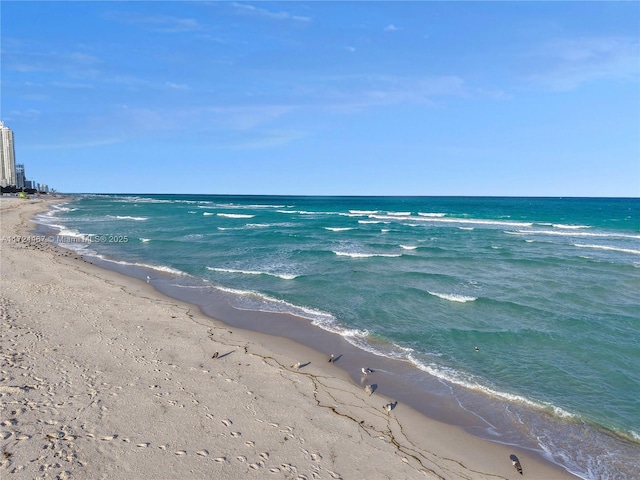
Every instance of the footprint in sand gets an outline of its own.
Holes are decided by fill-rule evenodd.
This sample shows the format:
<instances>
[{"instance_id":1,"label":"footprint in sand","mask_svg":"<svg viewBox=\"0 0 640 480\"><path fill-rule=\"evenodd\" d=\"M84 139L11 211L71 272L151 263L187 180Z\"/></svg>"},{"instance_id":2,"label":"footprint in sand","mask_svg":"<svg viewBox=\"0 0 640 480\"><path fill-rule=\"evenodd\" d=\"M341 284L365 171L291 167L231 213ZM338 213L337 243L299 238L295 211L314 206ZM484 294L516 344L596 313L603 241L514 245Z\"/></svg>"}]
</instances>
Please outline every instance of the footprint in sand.
<instances>
[{"instance_id":1,"label":"footprint in sand","mask_svg":"<svg viewBox=\"0 0 640 480\"><path fill-rule=\"evenodd\" d=\"M258 455L265 460L267 460L269 457L269 453L267 452L263 452Z\"/></svg>"},{"instance_id":2,"label":"footprint in sand","mask_svg":"<svg viewBox=\"0 0 640 480\"><path fill-rule=\"evenodd\" d=\"M290 464L281 464L281 468L286 471L296 473L298 468Z\"/></svg>"},{"instance_id":3,"label":"footprint in sand","mask_svg":"<svg viewBox=\"0 0 640 480\"><path fill-rule=\"evenodd\" d=\"M241 432L240 432L234 431L236 432L231 432L231 436L236 437L240 437L242 435Z\"/></svg>"},{"instance_id":4,"label":"footprint in sand","mask_svg":"<svg viewBox=\"0 0 640 480\"><path fill-rule=\"evenodd\" d=\"M222 457L224 456L220 457L216 457L214 460L219 463L225 462L226 461L226 457Z\"/></svg>"},{"instance_id":5,"label":"footprint in sand","mask_svg":"<svg viewBox=\"0 0 640 480\"><path fill-rule=\"evenodd\" d=\"M239 455L241 456L236 457L236 461L237 460L242 463L244 463L248 460L247 459L245 456Z\"/></svg>"},{"instance_id":6,"label":"footprint in sand","mask_svg":"<svg viewBox=\"0 0 640 480\"><path fill-rule=\"evenodd\" d=\"M251 441L246 441L245 444L247 447L251 447L255 446L255 442Z\"/></svg>"},{"instance_id":7,"label":"footprint in sand","mask_svg":"<svg viewBox=\"0 0 640 480\"><path fill-rule=\"evenodd\" d=\"M205 457L209 455L209 452L206 450L200 450L196 452L198 455L203 456Z\"/></svg>"},{"instance_id":8,"label":"footprint in sand","mask_svg":"<svg viewBox=\"0 0 640 480\"><path fill-rule=\"evenodd\" d=\"M224 419L226 420L222 420L222 423L226 426L228 427L229 426L234 423L229 419Z\"/></svg>"}]
</instances>

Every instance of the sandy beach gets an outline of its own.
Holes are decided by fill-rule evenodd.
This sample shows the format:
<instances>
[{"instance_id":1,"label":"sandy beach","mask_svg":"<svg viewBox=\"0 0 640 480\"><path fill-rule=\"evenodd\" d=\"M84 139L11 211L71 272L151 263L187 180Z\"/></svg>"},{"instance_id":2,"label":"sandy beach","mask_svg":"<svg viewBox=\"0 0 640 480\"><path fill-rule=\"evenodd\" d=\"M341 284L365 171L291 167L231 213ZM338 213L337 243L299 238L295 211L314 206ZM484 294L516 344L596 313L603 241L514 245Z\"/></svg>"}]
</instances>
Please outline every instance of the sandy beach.
<instances>
[{"instance_id":1,"label":"sandy beach","mask_svg":"<svg viewBox=\"0 0 640 480\"><path fill-rule=\"evenodd\" d=\"M33 216L61 199L21 199L3 197L0 201L0 293L1 331L0 436L1 442L0 471L2 478L153 479L234 479L257 478L312 479L566 479L577 478L533 452L480 439L455 426L429 418L390 397L367 391L324 354L281 337L230 327L203 314L198 308L163 295L146 282L95 266L69 250L58 247L34 235ZM524 470L520 475L509 458L515 454Z\"/></svg>"}]
</instances>

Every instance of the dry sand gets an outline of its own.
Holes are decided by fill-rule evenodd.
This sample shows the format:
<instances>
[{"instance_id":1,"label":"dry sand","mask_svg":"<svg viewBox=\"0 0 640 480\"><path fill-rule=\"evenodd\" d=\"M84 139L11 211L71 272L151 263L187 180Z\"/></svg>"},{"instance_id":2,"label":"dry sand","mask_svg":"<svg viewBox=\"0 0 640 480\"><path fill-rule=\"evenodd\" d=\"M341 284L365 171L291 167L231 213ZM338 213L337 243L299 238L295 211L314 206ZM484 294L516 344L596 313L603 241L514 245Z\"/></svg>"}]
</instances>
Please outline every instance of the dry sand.
<instances>
[{"instance_id":1,"label":"dry sand","mask_svg":"<svg viewBox=\"0 0 640 480\"><path fill-rule=\"evenodd\" d=\"M395 400L365 391L322 354L285 339L229 327L204 315L196 308L164 296L145 283L92 265L71 252L34 238L32 217L56 199L0 199L0 312L2 317L0 391L0 474L2 478L153 479L235 479L258 478L315 479L567 479L576 478L534 453L482 440L454 427L426 417L399 403L387 414L383 406ZM517 455L523 468L522 477L510 462L510 455Z\"/></svg>"}]
</instances>

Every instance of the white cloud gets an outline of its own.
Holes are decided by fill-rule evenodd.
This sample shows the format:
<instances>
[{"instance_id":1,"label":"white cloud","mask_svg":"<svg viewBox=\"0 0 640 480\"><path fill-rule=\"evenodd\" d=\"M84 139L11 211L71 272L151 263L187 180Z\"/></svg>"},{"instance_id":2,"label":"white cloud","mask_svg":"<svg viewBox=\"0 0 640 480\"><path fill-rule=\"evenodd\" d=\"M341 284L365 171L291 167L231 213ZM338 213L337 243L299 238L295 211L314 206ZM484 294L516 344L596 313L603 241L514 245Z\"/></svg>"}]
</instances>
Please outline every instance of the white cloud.
<instances>
[{"instance_id":1,"label":"white cloud","mask_svg":"<svg viewBox=\"0 0 640 480\"><path fill-rule=\"evenodd\" d=\"M454 75L428 76L369 75L348 75L320 78L320 85L308 85L302 90L305 94L305 98L315 98L315 104L336 111L354 112L372 107L408 104L432 106L446 97L460 97L477 95L482 93L467 86L462 78Z\"/></svg>"},{"instance_id":2,"label":"white cloud","mask_svg":"<svg viewBox=\"0 0 640 480\"><path fill-rule=\"evenodd\" d=\"M64 149L87 148L109 145L120 143L123 140L119 138L107 138L103 139L90 140L82 142L64 143L32 145L27 145L23 147L26 150L41 150Z\"/></svg>"},{"instance_id":3,"label":"white cloud","mask_svg":"<svg viewBox=\"0 0 640 480\"><path fill-rule=\"evenodd\" d=\"M587 37L583 38L556 40L545 45L538 51L529 56L526 60L536 67L536 71L528 76L529 81L553 90L570 90L578 87L583 84L595 81L602 80L639 81L640 73L640 46L637 38L613 37Z\"/></svg>"},{"instance_id":4,"label":"white cloud","mask_svg":"<svg viewBox=\"0 0 640 480\"><path fill-rule=\"evenodd\" d=\"M398 29L395 25L391 24L390 24L385 27L384 26L384 31L388 32L397 31Z\"/></svg>"},{"instance_id":5,"label":"white cloud","mask_svg":"<svg viewBox=\"0 0 640 480\"><path fill-rule=\"evenodd\" d=\"M259 8L251 5L239 3L233 3L232 5L236 8L238 12L258 16L269 19L276 20L291 20L301 22L308 22L312 20L308 17L296 15L283 11L273 12L264 8Z\"/></svg>"},{"instance_id":6,"label":"white cloud","mask_svg":"<svg viewBox=\"0 0 640 480\"><path fill-rule=\"evenodd\" d=\"M109 19L125 24L140 26L159 33L178 33L198 31L203 30L204 26L200 24L197 20L190 18L185 18L173 16L159 15L145 15L132 13L118 12L110 12L105 16Z\"/></svg>"},{"instance_id":7,"label":"white cloud","mask_svg":"<svg viewBox=\"0 0 640 480\"><path fill-rule=\"evenodd\" d=\"M187 85L183 84L178 84L171 82L167 81L164 85L172 89L179 90L188 90L189 88Z\"/></svg>"}]
</instances>

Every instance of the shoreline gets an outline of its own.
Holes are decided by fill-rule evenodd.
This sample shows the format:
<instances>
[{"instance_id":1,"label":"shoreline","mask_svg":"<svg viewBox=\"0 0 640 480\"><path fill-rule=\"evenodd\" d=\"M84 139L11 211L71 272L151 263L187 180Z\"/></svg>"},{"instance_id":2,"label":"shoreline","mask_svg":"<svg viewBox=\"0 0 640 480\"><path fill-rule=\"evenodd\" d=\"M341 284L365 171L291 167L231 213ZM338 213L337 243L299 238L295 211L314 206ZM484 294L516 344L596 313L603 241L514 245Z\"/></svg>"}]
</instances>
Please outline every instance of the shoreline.
<instances>
[{"instance_id":1,"label":"shoreline","mask_svg":"<svg viewBox=\"0 0 640 480\"><path fill-rule=\"evenodd\" d=\"M17 458L36 455L45 440L23 430L21 416L6 419L8 401L23 405L21 415L36 414L29 406L47 385L61 385L94 400L80 411L92 410L93 428L106 427L127 432L105 435L101 441L90 441L90 425L76 426L78 417L66 419L67 429L81 430L59 438L74 436L74 446L66 449L88 457L82 465L70 462L67 475L126 477L124 468L136 478L177 478L189 467L187 477L200 478L217 471L226 478L244 478L248 472L258 474L265 469L284 477L307 462L307 472L322 472L329 478L519 478L508 456L516 454L529 478L577 478L536 452L483 440L454 425L454 418L443 418L444 422L424 416L402 400L387 416L380 407L398 399L385 395L386 386L367 396L352 370L337 368L349 363L342 357L335 366L327 362L327 353L288 339L224 324L187 302L174 299L145 282L93 264L70 251L51 244L4 244L2 253L3 313L14 331L28 330L29 335L2 335L3 352L16 352L21 345L29 354L27 363L5 353L4 383L11 386L0 391L3 408L3 450L12 453L1 466L10 472L19 466ZM19 205L20 199L2 199L2 235L28 234L31 217L61 199L40 199ZM65 357L46 349L52 359L74 360L73 367L91 377L92 364L98 372L91 383L81 376L76 383L64 378L70 369L50 370L34 349L26 348L35 338L55 338ZM141 424L138 404L145 404L170 421L168 425ZM77 407L64 402L59 408L44 406L55 420ZM28 364L27 375L39 388L21 386L19 367ZM139 448L133 434L166 439ZM101 473L99 464L107 458L116 458L124 464ZM225 399L201 387L202 380L227 390ZM251 449L251 443L271 446L252 459L241 451ZM236 424L248 424L247 417L253 421L252 439L244 432L232 430ZM123 409L114 416L99 410L111 403ZM110 386L120 383L118 391L98 388L97 376ZM21 276L17 265L33 269L32 279ZM120 351L117 364L110 356L118 343ZM38 320L33 314L47 314L51 323ZM75 335L75 340L61 336L61 328ZM307 365L297 371L290 366L299 361ZM29 477L29 465L15 472ZM61 316L51 312L54 308L74 315ZM178 429L185 439L181 448L176 436ZM89 325L74 317L93 318ZM52 295L59 287L67 296ZM139 460L132 452L146 451ZM41 430L45 419L34 420ZM93 315L109 317L107 324ZM217 360L210 358L215 350L220 354ZM280 421L266 421L269 414ZM377 455L361 455L363 449ZM28 291L46 292L44 297ZM278 428L288 422L284 433ZM112 369L97 368L105 363ZM170 386L162 383L171 376ZM117 315L126 310L126 319ZM315 454L307 445L315 444ZM208 442L208 448L195 445Z\"/></svg>"}]
</instances>

